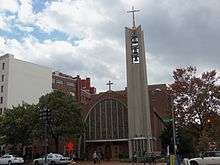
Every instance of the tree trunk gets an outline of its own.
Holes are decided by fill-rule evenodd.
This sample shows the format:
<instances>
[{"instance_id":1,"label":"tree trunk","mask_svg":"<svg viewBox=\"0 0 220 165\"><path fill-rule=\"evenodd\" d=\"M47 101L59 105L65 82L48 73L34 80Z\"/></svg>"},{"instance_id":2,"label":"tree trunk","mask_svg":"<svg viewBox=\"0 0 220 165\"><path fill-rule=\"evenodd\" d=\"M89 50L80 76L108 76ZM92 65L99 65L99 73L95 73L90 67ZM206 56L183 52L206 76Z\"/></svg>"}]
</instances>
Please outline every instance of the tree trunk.
<instances>
[{"instance_id":1,"label":"tree trunk","mask_svg":"<svg viewBox=\"0 0 220 165\"><path fill-rule=\"evenodd\" d=\"M54 138L55 142L55 147L56 153L59 153L59 136L57 136Z\"/></svg>"}]
</instances>

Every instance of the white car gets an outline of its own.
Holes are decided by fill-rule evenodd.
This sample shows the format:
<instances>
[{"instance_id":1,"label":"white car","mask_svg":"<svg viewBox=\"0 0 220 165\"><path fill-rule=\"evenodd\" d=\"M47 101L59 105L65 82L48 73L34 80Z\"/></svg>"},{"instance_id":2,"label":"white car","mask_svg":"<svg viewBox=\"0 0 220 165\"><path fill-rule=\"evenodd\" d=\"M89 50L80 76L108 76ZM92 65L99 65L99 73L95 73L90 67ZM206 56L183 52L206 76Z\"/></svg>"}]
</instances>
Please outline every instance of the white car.
<instances>
[{"instance_id":1,"label":"white car","mask_svg":"<svg viewBox=\"0 0 220 165\"><path fill-rule=\"evenodd\" d=\"M69 157L64 157L64 156L60 154L51 153L47 155L47 161L49 165L56 165L54 164L62 165L60 164L64 165L69 164L71 161ZM44 164L45 160L45 156L43 156L37 159L34 159L33 162L34 165L40 165Z\"/></svg>"},{"instance_id":2,"label":"white car","mask_svg":"<svg viewBox=\"0 0 220 165\"><path fill-rule=\"evenodd\" d=\"M0 164L6 164L10 165L15 164L23 164L24 163L24 159L21 157L17 157L13 155L6 154L1 157L0 158Z\"/></svg>"},{"instance_id":3,"label":"white car","mask_svg":"<svg viewBox=\"0 0 220 165\"><path fill-rule=\"evenodd\" d=\"M189 165L220 165L220 151L210 151L203 153L201 156L201 157L189 159L188 162Z\"/></svg>"}]
</instances>

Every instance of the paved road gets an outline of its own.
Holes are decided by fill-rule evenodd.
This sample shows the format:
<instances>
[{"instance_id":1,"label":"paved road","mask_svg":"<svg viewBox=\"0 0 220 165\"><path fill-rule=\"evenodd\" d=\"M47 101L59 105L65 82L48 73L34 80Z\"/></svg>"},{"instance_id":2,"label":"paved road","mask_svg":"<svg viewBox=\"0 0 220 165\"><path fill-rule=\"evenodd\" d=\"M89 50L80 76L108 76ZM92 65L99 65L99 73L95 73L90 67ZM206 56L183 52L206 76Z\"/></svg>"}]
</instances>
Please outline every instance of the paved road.
<instances>
[{"instance_id":1,"label":"paved road","mask_svg":"<svg viewBox=\"0 0 220 165\"><path fill-rule=\"evenodd\" d=\"M144 165L144 163L128 163L124 162L112 161L105 161L98 164L97 162L95 165ZM81 162L77 162L77 164L75 165L93 165L95 164L91 161L83 161ZM145 165L166 165L166 163L149 164L146 163ZM28 162L30 163L25 163L25 165L32 165L32 162Z\"/></svg>"},{"instance_id":2,"label":"paved road","mask_svg":"<svg viewBox=\"0 0 220 165\"><path fill-rule=\"evenodd\" d=\"M95 165L144 165L144 163L128 163L124 162L112 161L104 161L106 162L102 162L98 164ZM91 162L85 161L77 163L80 165L94 165L93 162L89 161ZM150 164L153 165L167 165L164 163L158 163L156 164ZM147 162L146 165L148 165Z\"/></svg>"}]
</instances>

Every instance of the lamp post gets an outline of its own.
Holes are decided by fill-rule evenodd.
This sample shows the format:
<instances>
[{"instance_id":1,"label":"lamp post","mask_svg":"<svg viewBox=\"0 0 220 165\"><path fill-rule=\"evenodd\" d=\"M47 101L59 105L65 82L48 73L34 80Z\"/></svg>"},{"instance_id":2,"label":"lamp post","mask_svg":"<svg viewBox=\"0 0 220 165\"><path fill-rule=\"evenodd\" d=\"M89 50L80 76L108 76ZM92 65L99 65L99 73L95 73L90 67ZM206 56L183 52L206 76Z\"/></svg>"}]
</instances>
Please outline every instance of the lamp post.
<instances>
[{"instance_id":1,"label":"lamp post","mask_svg":"<svg viewBox=\"0 0 220 165\"><path fill-rule=\"evenodd\" d=\"M176 156L177 147L176 138L176 134L175 119L174 104L174 96L171 94L167 95L170 96L171 102L171 106L172 120L172 128L173 132L172 130L173 142L173 147L174 153ZM158 88L152 91L153 96L154 95L158 93L161 93L162 92L160 88L159 90Z\"/></svg>"},{"instance_id":2,"label":"lamp post","mask_svg":"<svg viewBox=\"0 0 220 165\"><path fill-rule=\"evenodd\" d=\"M43 164L47 165L48 164L47 160L48 146L48 126L50 119L50 114L51 116L50 111L50 110L46 108L44 108L40 110L40 118L42 122L44 129L44 145L45 159Z\"/></svg>"},{"instance_id":3,"label":"lamp post","mask_svg":"<svg viewBox=\"0 0 220 165\"><path fill-rule=\"evenodd\" d=\"M174 100L173 97L171 97L172 101L171 112L172 110L172 124L173 134L173 138L174 152L175 156L176 154L176 148L177 150L176 141L176 137L175 124L175 116L174 111L174 107L173 103L174 105L173 100Z\"/></svg>"}]
</instances>

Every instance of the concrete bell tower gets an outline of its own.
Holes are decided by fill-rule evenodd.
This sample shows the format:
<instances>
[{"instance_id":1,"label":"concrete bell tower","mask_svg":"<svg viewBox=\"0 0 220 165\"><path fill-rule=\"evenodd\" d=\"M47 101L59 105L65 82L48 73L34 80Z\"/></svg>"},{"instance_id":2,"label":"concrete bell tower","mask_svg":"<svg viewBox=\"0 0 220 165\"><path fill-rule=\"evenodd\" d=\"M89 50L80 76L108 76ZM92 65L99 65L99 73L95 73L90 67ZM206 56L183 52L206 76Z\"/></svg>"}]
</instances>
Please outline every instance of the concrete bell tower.
<instances>
[{"instance_id":1,"label":"concrete bell tower","mask_svg":"<svg viewBox=\"0 0 220 165\"><path fill-rule=\"evenodd\" d=\"M128 100L127 98L128 108L128 119L129 141L129 156L131 159L134 154L139 155L143 155L144 151L148 152L152 152L151 141L152 136L151 131L150 110L148 88L146 65L145 51L144 42L144 34L142 30L140 25L136 28L135 23L134 13L140 10L134 10L134 7L132 7L132 10L128 12L133 14L133 27L131 28L126 27L125 30L126 52L127 81L127 94Z\"/></svg>"}]
</instances>

